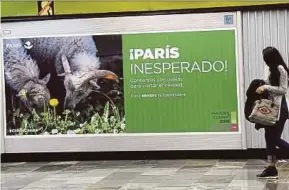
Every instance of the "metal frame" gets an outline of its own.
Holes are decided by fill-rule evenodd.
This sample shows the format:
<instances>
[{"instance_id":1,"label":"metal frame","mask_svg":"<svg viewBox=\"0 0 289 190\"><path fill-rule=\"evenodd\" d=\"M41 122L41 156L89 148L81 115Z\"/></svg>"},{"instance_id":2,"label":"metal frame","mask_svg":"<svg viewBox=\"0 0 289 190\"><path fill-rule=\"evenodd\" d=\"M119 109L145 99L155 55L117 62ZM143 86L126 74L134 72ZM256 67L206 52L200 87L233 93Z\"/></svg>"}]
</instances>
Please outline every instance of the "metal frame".
<instances>
[{"instance_id":1,"label":"metal frame","mask_svg":"<svg viewBox=\"0 0 289 190\"><path fill-rule=\"evenodd\" d=\"M5 139L4 141L5 135L5 131L4 129L6 125L5 124L5 114L4 116L5 108L5 93L4 89L5 83L2 76L2 71L4 71L3 62L3 56L1 56L0 61L0 95L0 104L3 106L0 106L0 129L1 147L1 153L4 153L5 151ZM3 55L3 41L1 37L0 44L0 55Z\"/></svg>"}]
</instances>

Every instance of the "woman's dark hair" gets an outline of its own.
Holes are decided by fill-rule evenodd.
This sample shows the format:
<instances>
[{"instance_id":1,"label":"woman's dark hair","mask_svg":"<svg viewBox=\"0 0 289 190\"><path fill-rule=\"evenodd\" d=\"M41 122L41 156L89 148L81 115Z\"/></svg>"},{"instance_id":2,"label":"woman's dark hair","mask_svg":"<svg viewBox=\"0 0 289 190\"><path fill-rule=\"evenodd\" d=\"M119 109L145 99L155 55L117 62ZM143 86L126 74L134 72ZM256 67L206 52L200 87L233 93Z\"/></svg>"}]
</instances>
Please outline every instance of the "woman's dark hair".
<instances>
[{"instance_id":1,"label":"woman's dark hair","mask_svg":"<svg viewBox=\"0 0 289 190\"><path fill-rule=\"evenodd\" d=\"M272 47L266 47L263 51L263 58L266 64L269 68L270 72L269 80L270 80L271 85L275 86L279 86L279 83L280 73L277 66L282 65L287 72L287 73L289 77L289 70L280 53L276 48Z\"/></svg>"}]
</instances>

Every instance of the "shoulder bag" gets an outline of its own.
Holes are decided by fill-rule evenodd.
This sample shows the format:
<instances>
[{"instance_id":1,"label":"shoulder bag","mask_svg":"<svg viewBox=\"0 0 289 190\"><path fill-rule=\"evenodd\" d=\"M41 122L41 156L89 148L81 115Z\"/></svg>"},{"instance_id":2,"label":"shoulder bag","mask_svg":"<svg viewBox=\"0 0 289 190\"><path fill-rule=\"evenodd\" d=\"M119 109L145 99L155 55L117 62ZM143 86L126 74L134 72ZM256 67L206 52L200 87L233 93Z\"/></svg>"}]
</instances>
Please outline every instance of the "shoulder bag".
<instances>
[{"instance_id":1,"label":"shoulder bag","mask_svg":"<svg viewBox=\"0 0 289 190\"><path fill-rule=\"evenodd\" d=\"M260 124L266 126L274 126L276 123L278 118L279 110L279 106L275 104L273 100L265 99L261 99L255 101L251 115L249 117L250 121L254 123Z\"/></svg>"}]
</instances>

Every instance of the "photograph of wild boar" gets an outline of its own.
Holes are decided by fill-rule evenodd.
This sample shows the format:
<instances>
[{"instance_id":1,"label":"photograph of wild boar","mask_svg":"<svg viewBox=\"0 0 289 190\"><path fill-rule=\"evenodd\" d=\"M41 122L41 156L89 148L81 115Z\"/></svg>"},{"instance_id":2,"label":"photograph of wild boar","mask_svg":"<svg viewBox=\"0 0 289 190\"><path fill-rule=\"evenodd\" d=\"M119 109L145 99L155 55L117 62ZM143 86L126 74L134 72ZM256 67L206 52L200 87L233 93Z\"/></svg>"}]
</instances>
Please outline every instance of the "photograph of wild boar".
<instances>
[{"instance_id":1,"label":"photograph of wild boar","mask_svg":"<svg viewBox=\"0 0 289 190\"><path fill-rule=\"evenodd\" d=\"M126 131L125 124L125 120L123 90L123 78L122 43L121 35L89 35L85 36L43 37L24 38L18 39L4 39L4 69L6 104L6 135L62 135L92 134L109 133L122 133Z\"/></svg>"}]
</instances>

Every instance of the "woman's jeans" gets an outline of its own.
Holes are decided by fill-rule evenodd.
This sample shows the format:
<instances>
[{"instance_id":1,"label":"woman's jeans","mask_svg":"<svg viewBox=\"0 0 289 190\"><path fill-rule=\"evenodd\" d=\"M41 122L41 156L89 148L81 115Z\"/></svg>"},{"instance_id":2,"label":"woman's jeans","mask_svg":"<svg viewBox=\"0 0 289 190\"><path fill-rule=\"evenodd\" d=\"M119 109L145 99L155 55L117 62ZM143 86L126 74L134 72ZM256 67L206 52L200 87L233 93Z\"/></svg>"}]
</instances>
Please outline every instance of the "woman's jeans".
<instances>
[{"instance_id":1,"label":"woman's jeans","mask_svg":"<svg viewBox=\"0 0 289 190\"><path fill-rule=\"evenodd\" d=\"M265 128L265 135L266 145L268 153L268 155L276 155L276 146L280 147L279 148L284 150L288 152L289 154L289 143L281 139L282 131L283 133L284 126L288 118L288 114L289 115L286 101L285 97L283 97L281 105L281 113L280 118L275 125L276 126L266 127Z\"/></svg>"}]
</instances>

